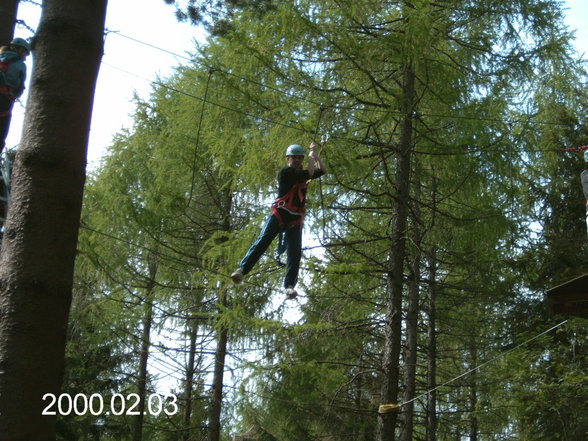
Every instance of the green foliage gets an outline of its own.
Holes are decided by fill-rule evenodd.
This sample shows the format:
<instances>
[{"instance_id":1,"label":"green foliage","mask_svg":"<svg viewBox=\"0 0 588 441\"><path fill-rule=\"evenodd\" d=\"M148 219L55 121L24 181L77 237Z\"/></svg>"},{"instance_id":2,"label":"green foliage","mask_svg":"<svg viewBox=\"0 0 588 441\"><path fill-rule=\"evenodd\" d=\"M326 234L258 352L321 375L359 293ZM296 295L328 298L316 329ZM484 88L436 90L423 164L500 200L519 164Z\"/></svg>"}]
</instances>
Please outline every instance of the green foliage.
<instances>
[{"instance_id":1,"label":"green foliage","mask_svg":"<svg viewBox=\"0 0 588 441\"><path fill-rule=\"evenodd\" d=\"M218 333L228 331L229 345L225 369L232 373L224 405L224 437L235 431L252 433L260 440L373 439L383 380L382 355L386 349L391 256L395 256L394 222L402 193L398 162L402 147L411 153L407 231L400 235L406 246L405 292L417 276L418 318L415 411L411 417L403 406L398 433L412 417L414 439L426 436L430 386L437 386L437 439L580 439L587 422L579 404L586 399L585 350L580 323L574 322L506 356L508 350L555 324L543 315L538 290L585 270L586 240L576 158L546 151L587 143L577 65L569 55L569 36L562 30L560 6L552 1L415 2L392 4L375 0L324 2L283 2L257 12L237 4L231 13L231 24L197 51L196 61L155 87L149 101L138 100L134 128L119 135L104 163L88 183L78 265L80 282L97 295L82 298L105 319L96 324L86 315L73 316L81 329L95 328L87 342L90 359L107 349L116 355L109 364L93 366L118 381L109 388L129 387L133 379L113 373L136 368L137 330L146 300L155 305L154 334L186 339L194 319L199 326L197 371L193 391L198 397L190 421L195 440L207 437L211 356ZM307 144L326 131L331 136L321 153L331 173L310 184L305 234L308 246L303 261L300 306L283 305L277 291L282 270L267 255L240 287L230 288L228 276L255 238L275 191L275 179L288 143ZM185 425L180 414L169 421L151 417L149 439L169 439L164 430ZM77 367L86 349L72 342L71 378L99 375ZM408 355L403 345L400 362L399 393L407 387ZM415 76L414 97L406 90L407 71ZM168 344L169 361L181 359L173 342ZM426 382L432 360L436 363L434 385ZM122 336L122 348L107 338L110 331ZM410 126L410 143L403 145L403 127ZM434 320L435 345L426 330Z\"/></svg>"}]
</instances>

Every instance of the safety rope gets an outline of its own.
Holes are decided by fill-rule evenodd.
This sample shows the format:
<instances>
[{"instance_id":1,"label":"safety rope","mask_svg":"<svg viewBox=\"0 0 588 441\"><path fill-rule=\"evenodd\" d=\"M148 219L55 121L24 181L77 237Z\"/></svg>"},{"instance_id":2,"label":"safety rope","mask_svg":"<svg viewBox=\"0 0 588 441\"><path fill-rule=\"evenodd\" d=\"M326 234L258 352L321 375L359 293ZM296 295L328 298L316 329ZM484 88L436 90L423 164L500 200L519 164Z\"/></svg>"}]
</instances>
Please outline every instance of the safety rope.
<instances>
[{"instance_id":1,"label":"safety rope","mask_svg":"<svg viewBox=\"0 0 588 441\"><path fill-rule=\"evenodd\" d=\"M322 215L322 237L324 243L325 237L326 223L325 216L325 212L324 201L321 176L318 179L320 200ZM316 140L319 133L320 125L325 107L321 105L319 111L319 115L314 132L314 136ZM319 158L328 139L328 135L324 134L321 137L320 143Z\"/></svg>"},{"instance_id":2,"label":"safety rope","mask_svg":"<svg viewBox=\"0 0 588 441\"><path fill-rule=\"evenodd\" d=\"M427 395L464 377L501 358L548 333L562 326L568 322L568 318L560 323L523 342L487 361L457 376L446 382L435 387L424 393L405 402L397 404L390 403L388 404L383 404L379 406L378 413L382 414L395 412L399 412L401 407L405 406Z\"/></svg>"},{"instance_id":3,"label":"safety rope","mask_svg":"<svg viewBox=\"0 0 588 441\"><path fill-rule=\"evenodd\" d=\"M196 165L198 153L198 149L200 137L203 121L204 112L209 88L209 84L212 76L215 70L210 68L205 87L204 96L202 100L202 103L195 143L194 150L193 164L192 169L191 186L189 198L187 204L188 207L192 200L195 183Z\"/></svg>"}]
</instances>

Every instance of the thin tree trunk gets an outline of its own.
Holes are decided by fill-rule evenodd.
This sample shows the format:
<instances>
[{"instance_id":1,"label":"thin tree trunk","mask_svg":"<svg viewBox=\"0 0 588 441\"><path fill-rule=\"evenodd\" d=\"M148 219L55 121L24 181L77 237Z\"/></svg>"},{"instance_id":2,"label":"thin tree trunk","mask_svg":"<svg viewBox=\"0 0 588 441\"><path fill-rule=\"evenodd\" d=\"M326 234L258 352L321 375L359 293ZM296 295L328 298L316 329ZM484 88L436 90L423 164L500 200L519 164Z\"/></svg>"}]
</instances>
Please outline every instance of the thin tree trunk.
<instances>
[{"instance_id":1,"label":"thin tree trunk","mask_svg":"<svg viewBox=\"0 0 588 441\"><path fill-rule=\"evenodd\" d=\"M225 362L228 342L228 332L226 327L222 326L217 329L217 345L215 353L215 357L213 381L211 403L209 411L209 432L208 441L220 441L221 433L221 419L223 395ZM223 231L228 232L232 230L231 217L233 195L229 188L227 188L222 199L221 212L224 212L223 223ZM226 293L220 293L220 304L224 309L228 305L227 300Z\"/></svg>"},{"instance_id":2,"label":"thin tree trunk","mask_svg":"<svg viewBox=\"0 0 588 441\"><path fill-rule=\"evenodd\" d=\"M436 309L437 289L437 250L434 244L428 254L428 284L429 288L428 303L427 346L427 382L428 398L426 410L426 441L436 441L437 437L437 396L436 389L437 365L436 361L437 353ZM433 178L432 189L432 198L431 229L435 228L437 195L436 180Z\"/></svg>"},{"instance_id":3,"label":"thin tree trunk","mask_svg":"<svg viewBox=\"0 0 588 441\"><path fill-rule=\"evenodd\" d=\"M409 301L408 305L406 329L407 335L407 350L405 380L405 388L403 398L403 402L407 403L403 408L403 425L401 435L401 441L411 441L413 430L414 403L413 399L415 396L415 384L417 353L417 331L418 300L419 290L418 281L412 280L409 292Z\"/></svg>"},{"instance_id":4,"label":"thin tree trunk","mask_svg":"<svg viewBox=\"0 0 588 441\"><path fill-rule=\"evenodd\" d=\"M436 441L437 424L436 397L436 370L437 366L436 361L436 296L437 292L436 283L436 270L437 266L436 259L436 251L432 249L429 262L429 287L428 310L428 320L427 335L428 339L427 350L427 388L430 392L428 394L428 399L426 412L427 416L426 431L426 441Z\"/></svg>"},{"instance_id":5,"label":"thin tree trunk","mask_svg":"<svg viewBox=\"0 0 588 441\"><path fill-rule=\"evenodd\" d=\"M222 326L217 331L217 347L215 353L214 373L212 391L212 397L209 414L209 441L220 441L222 401L224 380L224 372L228 339L228 333L226 327ZM226 307L226 300L224 295L222 295L222 305Z\"/></svg>"},{"instance_id":6,"label":"thin tree trunk","mask_svg":"<svg viewBox=\"0 0 588 441\"><path fill-rule=\"evenodd\" d=\"M406 321L407 349L405 377L405 388L403 400L407 404L403 406L403 425L401 435L401 441L412 441L413 437L414 419L414 401L416 386L416 375L417 355L418 349L417 345L420 280L420 266L422 254L420 248L422 240L420 224L421 223L419 206L417 201L413 209L415 220L413 227L413 242L415 249L411 267L412 277L410 285L408 301L407 317ZM417 183L416 187L415 198L418 201L420 197L420 187Z\"/></svg>"},{"instance_id":7,"label":"thin tree trunk","mask_svg":"<svg viewBox=\"0 0 588 441\"><path fill-rule=\"evenodd\" d=\"M48 403L43 397L49 393L59 396L63 376L66 333L72 290L74 264L83 193L88 138L95 85L103 49L103 35L107 0L76 0L74 8L70 0L45 0L35 44L35 60L21 146L17 154L13 178L12 198L5 227L0 260L0 441L46 441L54 439L56 415L42 415Z\"/></svg>"},{"instance_id":8,"label":"thin tree trunk","mask_svg":"<svg viewBox=\"0 0 588 441\"><path fill-rule=\"evenodd\" d=\"M396 171L396 183L397 193L393 201L393 209L394 217L390 239L390 249L388 265L387 286L387 300L386 321L384 330L385 336L385 343L383 359L383 375L381 391L381 398L382 404L396 404L398 400L399 380L399 361L401 341L402 304L404 264L406 253L406 242L411 161L413 121L413 107L415 91L415 76L411 66L406 66L404 77L404 97L403 110L404 118L402 122ZM395 437L395 428L397 420L397 413L379 413L376 441L393 441Z\"/></svg>"},{"instance_id":9,"label":"thin tree trunk","mask_svg":"<svg viewBox=\"0 0 588 441\"><path fill-rule=\"evenodd\" d=\"M140 398L136 417L133 422L132 441L141 441L144 419L145 404L148 368L148 362L150 351L150 335L153 319L153 291L155 284L155 277L158 265L154 264L150 266L150 281L146 288L145 315L143 321L143 327L141 343L141 348L137 386L139 398Z\"/></svg>"},{"instance_id":10,"label":"thin tree trunk","mask_svg":"<svg viewBox=\"0 0 588 441\"><path fill-rule=\"evenodd\" d=\"M355 408L359 414L362 410L362 396L364 385L363 376L361 372L360 373L361 368L358 368L358 372L354 386L355 387L354 394L354 402ZM358 440L358 441L362 439L362 432L366 432L364 426L358 423L354 428L353 440ZM361 354L357 362L358 367L363 365L363 354Z\"/></svg>"},{"instance_id":11,"label":"thin tree trunk","mask_svg":"<svg viewBox=\"0 0 588 441\"><path fill-rule=\"evenodd\" d=\"M478 441L478 420L476 412L478 397L476 372L474 371L468 376L471 382L469 389L470 435L470 441ZM474 368L478 363L478 354L476 345L473 340L471 343L471 364Z\"/></svg>"},{"instance_id":12,"label":"thin tree trunk","mask_svg":"<svg viewBox=\"0 0 588 441\"><path fill-rule=\"evenodd\" d=\"M19 0L0 0L0 45L7 45L13 38L16 24Z\"/></svg>"},{"instance_id":13,"label":"thin tree trunk","mask_svg":"<svg viewBox=\"0 0 588 441\"><path fill-rule=\"evenodd\" d=\"M182 437L183 441L189 441L191 437L190 431L192 411L192 402L193 398L192 396L194 385L195 361L198 325L197 319L189 319L188 326L190 335L189 352L189 357L186 369L186 376L184 388L185 409L183 419L184 429L182 433Z\"/></svg>"}]
</instances>

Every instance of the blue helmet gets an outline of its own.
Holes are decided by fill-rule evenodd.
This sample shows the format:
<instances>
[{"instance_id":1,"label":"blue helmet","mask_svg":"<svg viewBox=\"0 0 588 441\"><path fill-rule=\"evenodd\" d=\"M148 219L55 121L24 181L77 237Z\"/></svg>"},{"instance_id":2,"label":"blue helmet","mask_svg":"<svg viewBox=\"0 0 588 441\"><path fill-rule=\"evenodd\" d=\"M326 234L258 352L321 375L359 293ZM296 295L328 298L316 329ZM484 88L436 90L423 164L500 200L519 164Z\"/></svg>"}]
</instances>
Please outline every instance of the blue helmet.
<instances>
[{"instance_id":1,"label":"blue helmet","mask_svg":"<svg viewBox=\"0 0 588 441\"><path fill-rule=\"evenodd\" d=\"M12 40L10 44L13 46L21 47L27 50L27 52L31 52L31 45L25 39L16 37Z\"/></svg>"},{"instance_id":2,"label":"blue helmet","mask_svg":"<svg viewBox=\"0 0 588 441\"><path fill-rule=\"evenodd\" d=\"M288 145L285 156L304 156L305 152L303 146L302 146L298 144L293 144L289 146Z\"/></svg>"}]
</instances>

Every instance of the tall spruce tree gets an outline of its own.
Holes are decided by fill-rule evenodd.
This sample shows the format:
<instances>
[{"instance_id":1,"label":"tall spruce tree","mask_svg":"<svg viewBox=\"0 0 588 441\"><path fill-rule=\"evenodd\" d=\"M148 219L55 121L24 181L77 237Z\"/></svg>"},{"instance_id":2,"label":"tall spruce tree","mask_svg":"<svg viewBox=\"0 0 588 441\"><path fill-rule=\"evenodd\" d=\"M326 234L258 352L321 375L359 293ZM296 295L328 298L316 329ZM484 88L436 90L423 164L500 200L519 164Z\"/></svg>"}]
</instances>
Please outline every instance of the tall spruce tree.
<instances>
[{"instance_id":1,"label":"tall spruce tree","mask_svg":"<svg viewBox=\"0 0 588 441\"><path fill-rule=\"evenodd\" d=\"M16 157L11 204L4 232L0 267L0 440L46 440L55 438L55 416L42 415L47 405L43 397L49 393L59 395L64 368L65 340L73 280L74 263L85 176L86 152L95 84L103 48L103 34L107 0L77 2L75 9L62 0L46 0L35 42L35 62L22 142ZM72 93L71 84L76 84L76 93Z\"/></svg>"}]
</instances>

